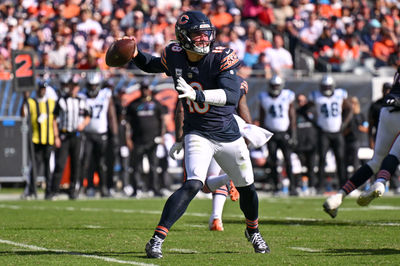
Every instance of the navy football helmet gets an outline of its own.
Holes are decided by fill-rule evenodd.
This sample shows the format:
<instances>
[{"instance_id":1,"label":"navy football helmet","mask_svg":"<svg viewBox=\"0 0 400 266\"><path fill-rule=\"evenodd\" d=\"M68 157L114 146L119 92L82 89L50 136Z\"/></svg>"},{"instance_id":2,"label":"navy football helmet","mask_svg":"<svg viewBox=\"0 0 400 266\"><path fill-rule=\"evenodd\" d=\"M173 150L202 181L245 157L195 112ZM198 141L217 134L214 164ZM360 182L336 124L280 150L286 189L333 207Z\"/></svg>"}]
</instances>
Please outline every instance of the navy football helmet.
<instances>
[{"instance_id":1,"label":"navy football helmet","mask_svg":"<svg viewBox=\"0 0 400 266\"><path fill-rule=\"evenodd\" d=\"M183 48L190 51L201 55L205 55L209 53L215 40L215 36L216 32L215 27L211 23L208 17L199 11L187 11L180 15L176 23L175 28L175 32L177 40L181 44ZM207 41L198 41L196 42L192 39L199 34L204 34L209 37ZM201 46L196 45L196 43L201 43Z\"/></svg>"},{"instance_id":2,"label":"navy football helmet","mask_svg":"<svg viewBox=\"0 0 400 266\"><path fill-rule=\"evenodd\" d=\"M268 91L271 97L275 97L279 96L283 88L283 80L280 76L276 75L273 75L269 82L269 91Z\"/></svg>"},{"instance_id":3,"label":"navy football helmet","mask_svg":"<svg viewBox=\"0 0 400 266\"><path fill-rule=\"evenodd\" d=\"M332 96L335 88L335 82L332 76L328 75L324 75L321 80L320 85L320 90L323 95L328 97Z\"/></svg>"}]
</instances>

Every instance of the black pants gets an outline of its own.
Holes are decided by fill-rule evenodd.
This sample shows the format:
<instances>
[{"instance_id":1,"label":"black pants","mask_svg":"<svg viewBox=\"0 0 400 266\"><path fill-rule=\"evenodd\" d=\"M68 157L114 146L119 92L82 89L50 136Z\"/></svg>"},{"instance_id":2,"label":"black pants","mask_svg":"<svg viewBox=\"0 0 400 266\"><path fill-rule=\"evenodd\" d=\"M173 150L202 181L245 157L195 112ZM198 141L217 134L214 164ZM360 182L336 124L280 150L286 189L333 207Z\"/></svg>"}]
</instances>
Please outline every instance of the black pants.
<instances>
[{"instance_id":1,"label":"black pants","mask_svg":"<svg viewBox=\"0 0 400 266\"><path fill-rule=\"evenodd\" d=\"M294 191L296 187L296 182L292 171L291 156L291 148L288 142L289 138L288 133L284 132L274 132L274 134L267 144L269 153L267 162L271 167L271 176L273 180L275 186L275 190L278 190L279 176L277 170L277 153L278 147L282 151L284 158L285 166L287 175L290 181L290 191Z\"/></svg>"},{"instance_id":2,"label":"black pants","mask_svg":"<svg viewBox=\"0 0 400 266\"><path fill-rule=\"evenodd\" d=\"M309 187L315 187L317 182L316 177L316 173L315 175L314 169L317 164L317 150L315 146L315 149L309 150L300 151L296 151L297 154L301 163L301 165L306 166L307 170L307 173L305 173L309 179L308 184Z\"/></svg>"},{"instance_id":3,"label":"black pants","mask_svg":"<svg viewBox=\"0 0 400 266\"><path fill-rule=\"evenodd\" d=\"M85 133L84 155L83 158L83 176L87 178L88 182L88 188L94 188L93 179L94 172L97 171L100 181L101 194L108 194L107 189L107 174L106 155L107 145L108 139L107 134Z\"/></svg>"},{"instance_id":4,"label":"black pants","mask_svg":"<svg viewBox=\"0 0 400 266\"><path fill-rule=\"evenodd\" d=\"M51 189L51 178L50 161L51 153L53 150L53 145L33 144L34 157L32 161L32 166L29 181L25 193L32 195L36 195L37 192L36 187L37 177L41 169L41 165L45 166L44 167L44 174L46 185L45 191L46 195L50 193Z\"/></svg>"},{"instance_id":5,"label":"black pants","mask_svg":"<svg viewBox=\"0 0 400 266\"><path fill-rule=\"evenodd\" d=\"M156 154L157 148L157 144L153 142L149 143L144 144L140 143L135 144L133 151L132 160L132 164L134 172L133 173L133 183L135 190L140 189L145 189L146 183L149 185L149 189L153 190L156 195L160 193L160 183L159 176L157 172L157 169L159 165L159 160ZM144 154L145 156L146 154L149 161L150 170L149 173L149 182L147 182L143 179L144 175L142 163Z\"/></svg>"},{"instance_id":6,"label":"black pants","mask_svg":"<svg viewBox=\"0 0 400 266\"><path fill-rule=\"evenodd\" d=\"M323 132L321 131L319 135L319 140L318 144L319 152L319 173L318 177L319 179L319 183L318 187L320 190L324 189L325 183L325 175L326 155L330 147L332 149L335 157L336 163L336 167L337 175L339 183L339 187L341 187L345 184L346 180L345 168L344 163L344 138L340 132L334 133Z\"/></svg>"},{"instance_id":7,"label":"black pants","mask_svg":"<svg viewBox=\"0 0 400 266\"><path fill-rule=\"evenodd\" d=\"M345 163L346 171L348 166L353 166L354 170L353 171L357 170L361 165L361 163L358 157L358 151L360 147L360 143L358 140L352 141L347 141L346 139L345 144Z\"/></svg>"},{"instance_id":8,"label":"black pants","mask_svg":"<svg viewBox=\"0 0 400 266\"><path fill-rule=\"evenodd\" d=\"M70 133L66 134L60 134L61 142L61 148L56 149L55 158L55 168L52 180L51 187L51 192L54 193L58 192L61 179L65 166L66 161L69 154L70 158L70 165L71 167L70 184L69 192L71 196L75 193L76 183L78 179L80 173L81 165L80 157L81 147L81 139L82 141L81 133Z\"/></svg>"}]
</instances>

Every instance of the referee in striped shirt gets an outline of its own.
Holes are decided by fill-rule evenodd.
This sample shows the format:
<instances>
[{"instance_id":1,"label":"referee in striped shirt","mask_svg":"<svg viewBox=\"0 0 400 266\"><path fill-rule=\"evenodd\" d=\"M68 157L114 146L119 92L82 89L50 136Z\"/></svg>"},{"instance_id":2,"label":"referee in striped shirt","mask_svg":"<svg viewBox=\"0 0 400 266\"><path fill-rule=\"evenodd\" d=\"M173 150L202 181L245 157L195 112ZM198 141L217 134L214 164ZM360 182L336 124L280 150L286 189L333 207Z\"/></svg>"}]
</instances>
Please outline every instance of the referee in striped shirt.
<instances>
[{"instance_id":1,"label":"referee in striped shirt","mask_svg":"<svg viewBox=\"0 0 400 266\"><path fill-rule=\"evenodd\" d=\"M82 136L82 132L90 120L91 111L85 100L78 97L78 93L80 89L78 78L74 77L62 88L64 96L57 101L54 113L54 133L56 150L55 159L55 167L52 180L51 190L51 194L46 196L46 199L51 200L59 190L60 182L68 155L70 156L70 165L71 167L69 195L69 199L76 199L77 195L76 190L76 185L80 171L80 160Z\"/></svg>"}]
</instances>

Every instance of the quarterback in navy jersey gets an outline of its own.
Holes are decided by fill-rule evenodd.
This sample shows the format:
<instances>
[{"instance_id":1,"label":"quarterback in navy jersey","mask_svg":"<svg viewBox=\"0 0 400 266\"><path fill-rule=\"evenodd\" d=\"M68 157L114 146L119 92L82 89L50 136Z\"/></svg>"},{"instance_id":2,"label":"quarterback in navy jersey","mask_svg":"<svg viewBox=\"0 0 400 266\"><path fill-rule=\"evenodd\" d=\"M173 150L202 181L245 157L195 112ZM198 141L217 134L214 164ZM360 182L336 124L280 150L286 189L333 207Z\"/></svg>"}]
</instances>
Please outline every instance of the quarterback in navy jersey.
<instances>
[{"instance_id":1,"label":"quarterback in navy jersey","mask_svg":"<svg viewBox=\"0 0 400 266\"><path fill-rule=\"evenodd\" d=\"M252 244L256 253L269 253L269 248L258 230L258 199L254 184L254 177L249 152L233 114L240 97L240 81L236 75L236 70L239 65L239 60L233 50L221 47L212 47L215 40L215 29L208 18L202 13L198 11L187 11L180 15L175 26L175 31L178 42L169 44L163 51L161 57L155 57L135 49L133 56L133 62L143 71L153 73L165 73L173 78L176 88L179 92L179 98L184 110L183 131L177 132L174 148L185 146L185 181L182 186L170 196L166 203L159 223L151 239L146 245L146 255L151 258L162 258L162 245L172 225L182 216L190 202L202 188L206 180L208 166L213 158L232 179L240 194L240 206L246 218L246 226L245 235Z\"/></svg>"},{"instance_id":2,"label":"quarterback in navy jersey","mask_svg":"<svg viewBox=\"0 0 400 266\"><path fill-rule=\"evenodd\" d=\"M384 104L380 112L378 127L374 149L374 154L371 160L359 168L341 188L338 193L327 198L323 205L323 210L333 218L337 216L338 210L344 198L354 190L358 188L376 173L376 178L375 183L371 186L369 190L363 192L358 198L357 203L361 206L368 206L372 200L383 195L385 191L385 185L394 173L398 166L400 159L400 138L399 134L400 130L400 66L394 76L392 88L389 94L384 97Z\"/></svg>"}]
</instances>

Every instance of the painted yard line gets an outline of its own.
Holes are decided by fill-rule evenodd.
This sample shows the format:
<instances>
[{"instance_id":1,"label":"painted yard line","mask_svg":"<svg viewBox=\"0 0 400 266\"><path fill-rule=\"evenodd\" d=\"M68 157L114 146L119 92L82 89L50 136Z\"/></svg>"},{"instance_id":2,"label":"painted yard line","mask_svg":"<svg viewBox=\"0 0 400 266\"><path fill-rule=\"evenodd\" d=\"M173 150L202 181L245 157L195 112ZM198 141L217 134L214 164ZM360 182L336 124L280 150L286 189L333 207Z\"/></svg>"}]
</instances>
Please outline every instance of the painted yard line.
<instances>
[{"instance_id":1,"label":"painted yard line","mask_svg":"<svg viewBox=\"0 0 400 266\"><path fill-rule=\"evenodd\" d=\"M379 210L400 210L400 207L398 206L390 206L376 205L372 205L374 206L364 207L360 207L362 206L355 208L340 208L340 211L362 211Z\"/></svg>"},{"instance_id":2,"label":"painted yard line","mask_svg":"<svg viewBox=\"0 0 400 266\"><path fill-rule=\"evenodd\" d=\"M297 250L307 252L314 253L323 251L319 249L314 249L302 247L288 247L295 250Z\"/></svg>"},{"instance_id":3,"label":"painted yard line","mask_svg":"<svg viewBox=\"0 0 400 266\"><path fill-rule=\"evenodd\" d=\"M102 226L96 225L84 225L85 228L94 229L104 228Z\"/></svg>"},{"instance_id":4,"label":"painted yard line","mask_svg":"<svg viewBox=\"0 0 400 266\"><path fill-rule=\"evenodd\" d=\"M34 206L24 207L16 205L0 204L0 208L4 208L16 210L25 208L26 209L46 210L53 209L51 210L70 211L74 211L97 212L102 212L129 213L140 213L145 214L160 215L161 211L136 210L124 209L115 209L93 208L86 208L64 207L44 207ZM284 217L264 216L260 216L259 219L283 219L295 222L313 222L324 221L324 219L305 218L295 217ZM374 206L376 207L360 208L342 208L339 210L346 210L351 209L356 211L357 210L369 211L374 210L396 210L400 208L396 206ZM189 216L202 217L209 217L210 213L196 213L188 212L183 215ZM365 223L369 225L390 226L400 226L400 223ZM227 218L245 218L241 215L225 214L224 217Z\"/></svg>"},{"instance_id":5,"label":"painted yard line","mask_svg":"<svg viewBox=\"0 0 400 266\"><path fill-rule=\"evenodd\" d=\"M31 250L42 251L46 251L56 253L60 253L68 255L80 256L82 257L96 259L108 262L123 264L137 265L144 266L158 266L155 264L151 264L143 263L132 261L126 261L113 258L106 257L94 255L90 255L82 253L72 252L64 250L53 249L49 249L42 247L20 243L2 239L0 239L0 243L6 244L29 249Z\"/></svg>"},{"instance_id":6,"label":"painted yard line","mask_svg":"<svg viewBox=\"0 0 400 266\"><path fill-rule=\"evenodd\" d=\"M169 251L177 252L187 254L197 254L198 252L194 250L186 249L180 249L172 248L174 249L169 249Z\"/></svg>"}]
</instances>

